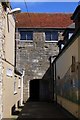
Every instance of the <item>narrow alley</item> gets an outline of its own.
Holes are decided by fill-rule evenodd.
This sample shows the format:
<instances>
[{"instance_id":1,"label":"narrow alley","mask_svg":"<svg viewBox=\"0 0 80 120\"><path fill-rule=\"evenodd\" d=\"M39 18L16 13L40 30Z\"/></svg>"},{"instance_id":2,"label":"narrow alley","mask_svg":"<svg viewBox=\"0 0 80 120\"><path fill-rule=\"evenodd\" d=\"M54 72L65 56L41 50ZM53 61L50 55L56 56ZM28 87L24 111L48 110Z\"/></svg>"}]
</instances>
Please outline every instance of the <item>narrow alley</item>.
<instances>
[{"instance_id":1,"label":"narrow alley","mask_svg":"<svg viewBox=\"0 0 80 120\"><path fill-rule=\"evenodd\" d=\"M16 8L11 5L12 4L11 0L1 0L0 3L0 120L23 120L48 119L56 120L60 119L65 120L67 119L74 120L80 119L80 53L80 3L76 5L76 8L74 12L53 12L54 5L52 1L47 7L42 7L44 8L50 9L52 5L52 12L32 12L28 11L27 5L28 5L27 1L25 0L21 3L15 2ZM56 3L56 7L60 8L60 2L58 6ZM27 11L22 11L23 8L26 8ZM62 5L62 7L67 8L67 6ZM22 5L24 2L24 7ZM22 9L21 6L17 4L21 4ZM45 1L45 5L47 4ZM72 8L71 6L70 4L70 8ZM69 1L68 4L69 6Z\"/></svg>"},{"instance_id":2,"label":"narrow alley","mask_svg":"<svg viewBox=\"0 0 80 120\"><path fill-rule=\"evenodd\" d=\"M21 112L20 113L18 118L17 119L17 120L24 119L29 119L27 120L32 119L40 119L44 118L49 119L56 119L54 120L59 119L65 119L76 120L76 118L74 117L68 112L64 109L58 104L51 102L45 102L33 101L29 101L27 102L26 102Z\"/></svg>"}]
</instances>

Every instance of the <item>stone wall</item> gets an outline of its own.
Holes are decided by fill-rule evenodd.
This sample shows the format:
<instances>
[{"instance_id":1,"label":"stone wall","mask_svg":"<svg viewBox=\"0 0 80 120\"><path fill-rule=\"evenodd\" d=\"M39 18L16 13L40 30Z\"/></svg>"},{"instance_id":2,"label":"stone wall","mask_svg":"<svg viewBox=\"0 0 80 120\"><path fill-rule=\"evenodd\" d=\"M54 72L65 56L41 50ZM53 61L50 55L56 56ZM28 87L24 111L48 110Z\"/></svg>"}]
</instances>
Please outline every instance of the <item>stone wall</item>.
<instances>
[{"instance_id":1,"label":"stone wall","mask_svg":"<svg viewBox=\"0 0 80 120\"><path fill-rule=\"evenodd\" d=\"M16 46L17 44L16 49L17 47L16 52L16 65L18 69L22 71L23 69L25 70L24 83L24 101L28 100L27 99L27 93L28 95L27 90L28 92L27 87L27 81L37 79L43 79L48 80L50 79L50 75L49 72L51 71L48 71L50 66L50 64L49 57L53 55L57 55L58 54L58 50L57 43L51 42L45 42L45 36L44 32L41 32L38 31L34 32L33 36L33 40L32 42L26 41L21 41L18 39L16 39Z\"/></svg>"},{"instance_id":2,"label":"stone wall","mask_svg":"<svg viewBox=\"0 0 80 120\"><path fill-rule=\"evenodd\" d=\"M2 80L3 76L3 70L2 57L4 60L4 36L5 38L4 33L4 29L5 19L4 12L1 2L0 5L0 120L2 119L2 114L3 112L2 108L3 104L2 99L2 92L3 90L2 88L3 84L3 80L2 82L3 78Z\"/></svg>"}]
</instances>

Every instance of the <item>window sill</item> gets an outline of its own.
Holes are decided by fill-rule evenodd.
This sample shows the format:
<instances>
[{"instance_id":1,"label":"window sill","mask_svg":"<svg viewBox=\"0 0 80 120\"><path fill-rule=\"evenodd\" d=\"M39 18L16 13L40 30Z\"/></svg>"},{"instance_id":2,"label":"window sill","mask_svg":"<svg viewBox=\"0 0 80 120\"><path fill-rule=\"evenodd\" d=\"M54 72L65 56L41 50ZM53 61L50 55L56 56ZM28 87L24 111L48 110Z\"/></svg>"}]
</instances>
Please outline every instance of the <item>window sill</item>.
<instances>
[{"instance_id":1,"label":"window sill","mask_svg":"<svg viewBox=\"0 0 80 120\"><path fill-rule=\"evenodd\" d=\"M57 43L59 41L44 41L47 43Z\"/></svg>"},{"instance_id":2,"label":"window sill","mask_svg":"<svg viewBox=\"0 0 80 120\"><path fill-rule=\"evenodd\" d=\"M17 91L15 91L14 94L15 96L17 93Z\"/></svg>"},{"instance_id":3,"label":"window sill","mask_svg":"<svg viewBox=\"0 0 80 120\"><path fill-rule=\"evenodd\" d=\"M20 40L18 41L25 42L33 42L33 40Z\"/></svg>"}]
</instances>

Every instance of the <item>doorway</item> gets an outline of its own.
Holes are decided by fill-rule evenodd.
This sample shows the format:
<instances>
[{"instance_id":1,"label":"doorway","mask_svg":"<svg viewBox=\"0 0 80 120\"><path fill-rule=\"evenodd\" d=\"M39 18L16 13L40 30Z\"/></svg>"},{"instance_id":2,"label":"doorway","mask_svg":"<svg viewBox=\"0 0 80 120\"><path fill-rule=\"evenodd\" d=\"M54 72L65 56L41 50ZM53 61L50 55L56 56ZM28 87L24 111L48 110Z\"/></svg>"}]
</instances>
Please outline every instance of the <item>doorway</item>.
<instances>
[{"instance_id":1,"label":"doorway","mask_svg":"<svg viewBox=\"0 0 80 120\"><path fill-rule=\"evenodd\" d=\"M31 80L30 83L30 100L35 101L39 101L39 90L40 86L39 83L40 83L38 79L34 80Z\"/></svg>"}]
</instances>

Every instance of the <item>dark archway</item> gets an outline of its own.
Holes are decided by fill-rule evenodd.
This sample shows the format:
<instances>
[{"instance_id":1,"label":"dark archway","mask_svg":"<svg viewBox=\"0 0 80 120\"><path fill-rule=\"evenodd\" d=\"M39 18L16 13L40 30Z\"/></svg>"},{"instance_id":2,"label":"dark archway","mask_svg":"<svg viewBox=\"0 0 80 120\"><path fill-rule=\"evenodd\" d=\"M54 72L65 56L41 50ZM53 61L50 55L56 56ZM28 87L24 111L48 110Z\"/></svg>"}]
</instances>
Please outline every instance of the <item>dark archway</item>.
<instances>
[{"instance_id":1,"label":"dark archway","mask_svg":"<svg viewBox=\"0 0 80 120\"><path fill-rule=\"evenodd\" d=\"M30 100L35 101L39 101L39 95L40 83L38 79L34 79L36 80L31 80L30 83Z\"/></svg>"}]
</instances>

